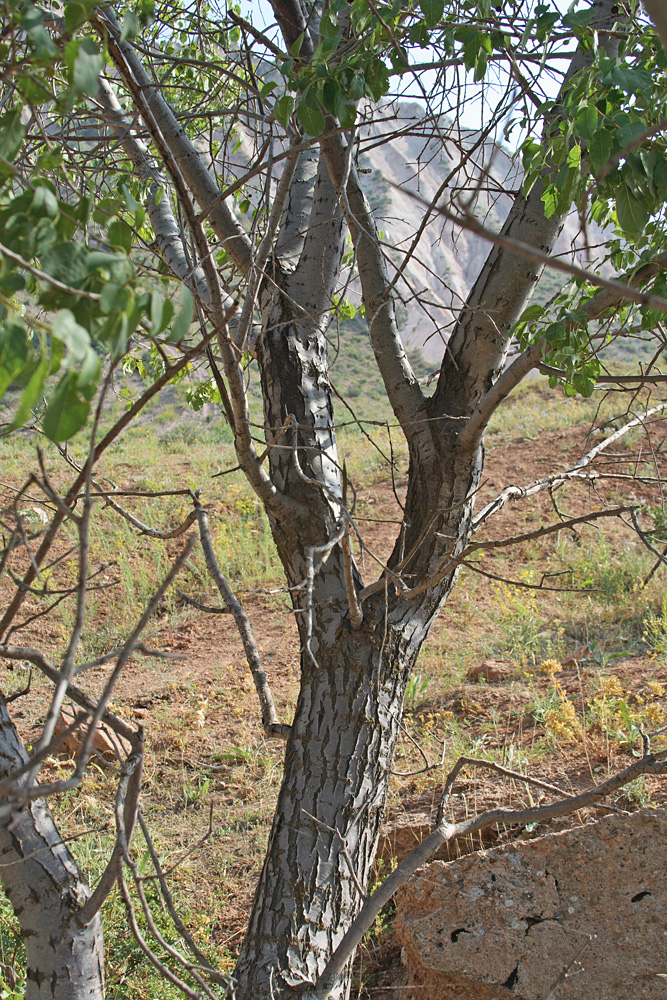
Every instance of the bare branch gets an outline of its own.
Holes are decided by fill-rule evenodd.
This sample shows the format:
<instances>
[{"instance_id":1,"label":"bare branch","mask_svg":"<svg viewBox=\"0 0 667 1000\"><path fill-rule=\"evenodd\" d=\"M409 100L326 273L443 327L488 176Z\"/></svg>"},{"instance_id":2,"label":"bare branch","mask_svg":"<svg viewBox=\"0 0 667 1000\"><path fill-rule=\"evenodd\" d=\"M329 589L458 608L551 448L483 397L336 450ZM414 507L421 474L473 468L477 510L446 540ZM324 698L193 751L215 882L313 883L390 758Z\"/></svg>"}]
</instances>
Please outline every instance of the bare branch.
<instances>
[{"instance_id":1,"label":"bare branch","mask_svg":"<svg viewBox=\"0 0 667 1000\"><path fill-rule=\"evenodd\" d=\"M78 914L78 919L84 924L88 923L101 908L116 883L122 866L122 862L132 836L138 812L143 768L143 739L141 735L135 747L121 768L121 776L116 797L116 843L106 867L95 889ZM122 824L119 819L122 814Z\"/></svg>"},{"instance_id":2,"label":"bare branch","mask_svg":"<svg viewBox=\"0 0 667 1000\"><path fill-rule=\"evenodd\" d=\"M204 507L199 503L196 510L200 534L200 538L207 566L229 611L233 614L244 648L248 664L252 674L260 704L263 728L268 736L288 739L292 727L279 721L269 684L262 663L249 620L244 610L221 571L216 558L211 539L207 513Z\"/></svg>"},{"instance_id":3,"label":"bare branch","mask_svg":"<svg viewBox=\"0 0 667 1000\"><path fill-rule=\"evenodd\" d=\"M363 612L358 598L353 569L350 545L350 527L349 522L341 542L347 598L350 610L350 621L352 629L356 631L360 629L363 622ZM343 503L346 509L348 505L347 496L348 476L344 462L342 475L343 481Z\"/></svg>"},{"instance_id":4,"label":"bare branch","mask_svg":"<svg viewBox=\"0 0 667 1000\"><path fill-rule=\"evenodd\" d=\"M106 37L110 53L122 78L131 91L137 108L148 111L147 126L153 118L173 159L172 168L182 175L203 211L218 198L219 190L214 179L160 91L148 74L130 43L120 40L120 25L112 8L106 7L90 22ZM250 241L226 203L218 202L208 215L211 226L240 271L244 274L250 265L252 257Z\"/></svg>"},{"instance_id":5,"label":"bare branch","mask_svg":"<svg viewBox=\"0 0 667 1000\"><path fill-rule=\"evenodd\" d=\"M526 487L508 486L495 498L486 505L473 519L472 530L477 531L483 522L490 516L502 508L508 500L528 497L544 490L549 490L570 480L583 479L594 479L598 477L594 471L587 473L583 472L597 456L635 427L644 424L647 419L667 409L667 402L656 405L640 417L633 418L588 452L568 471L555 474Z\"/></svg>"}]
</instances>

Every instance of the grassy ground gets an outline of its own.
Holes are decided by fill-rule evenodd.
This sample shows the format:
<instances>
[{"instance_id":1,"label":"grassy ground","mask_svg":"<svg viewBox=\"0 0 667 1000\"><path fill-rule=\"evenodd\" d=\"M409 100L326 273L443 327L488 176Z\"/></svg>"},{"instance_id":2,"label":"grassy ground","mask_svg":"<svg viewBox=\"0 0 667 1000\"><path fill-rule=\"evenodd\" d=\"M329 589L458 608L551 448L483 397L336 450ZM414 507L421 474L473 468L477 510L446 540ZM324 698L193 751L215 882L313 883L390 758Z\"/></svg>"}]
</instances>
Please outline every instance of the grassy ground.
<instances>
[{"instance_id":1,"label":"grassy ground","mask_svg":"<svg viewBox=\"0 0 667 1000\"><path fill-rule=\"evenodd\" d=\"M663 569L641 586L656 560L625 525L602 520L596 525L489 552L462 574L420 660L406 700L406 738L401 741L395 770L409 773L445 754L445 769L462 753L486 757L575 789L628 762L639 746L640 729L656 729L665 721L667 673L667 590ZM263 739L254 693L242 650L228 616L198 613L172 589L151 624L144 641L185 658L155 661L135 656L117 688L113 706L120 715L146 726L147 744L143 810L185 924L222 970L232 969L260 866L280 780L281 747ZM255 628L281 717L288 721L297 695L299 645L265 516L238 472L210 478L236 464L227 430L213 411L184 420L178 387L121 438L100 465L97 477L126 490L202 489L221 566L242 597ZM599 439L592 431L615 417L614 403L565 400L536 379L512 396L490 429L480 506L508 483L525 484L572 464ZM91 595L80 659L91 659L119 644L128 635L181 544L144 537L109 509L95 508L90 559L105 587ZM391 549L398 507L392 489L404 490L408 456L397 430L373 426L376 447L352 427L340 431L339 446L359 495L357 513L369 547L383 556ZM629 497L652 506L658 527L663 516L660 485L616 478L592 488L589 483L507 506L483 531L488 540L530 530L555 516L554 503L567 517ZM72 850L93 883L106 863L113 825L114 774L93 763L80 791L54 803L62 832L73 837ZM110 998L172 998L177 991L158 977L128 938L120 898L113 894L104 911ZM667 425L655 423L647 436L627 436L604 468L620 478L635 470L654 477L663 467L662 444ZM460 815L497 802L524 801L524 788L473 774L463 782L456 807ZM28 624L18 635L57 657L71 629L73 609L64 601L48 616ZM3 441L3 506L34 461L35 439L24 434ZM436 797L445 771L394 778L389 809L404 815L419 796ZM357 994L381 996L374 982L392 938L386 917L360 957ZM136 517L158 527L177 524L188 511L187 497L126 500ZM22 950L7 906L0 909L0 973L10 997ZM14 705L21 734L29 745L44 709L48 686L35 678L30 693ZM179 579L179 589L207 605L220 602L196 553ZM666 797L660 784L644 780L618 798L618 808L660 803ZM52 447L45 447L45 462L54 485L63 490L73 475ZM76 565L72 553L52 570L51 587L73 581ZM501 663L501 680L473 679L474 668L490 659ZM23 503L24 515L38 524L43 504L33 488ZM20 689L28 672L18 665L2 679L6 692ZM103 667L82 675L82 685L95 694L106 676ZM133 846L140 873L150 874L147 848L138 835ZM48 776L67 772L70 762L64 757L49 761ZM156 904L159 926L169 940L176 940L168 918ZM35 595L25 604L35 614L45 603ZM552 590L532 589L543 580ZM384 852L383 872L393 863ZM75 540L63 539L61 553ZM500 830L497 839L517 834Z\"/></svg>"}]
</instances>

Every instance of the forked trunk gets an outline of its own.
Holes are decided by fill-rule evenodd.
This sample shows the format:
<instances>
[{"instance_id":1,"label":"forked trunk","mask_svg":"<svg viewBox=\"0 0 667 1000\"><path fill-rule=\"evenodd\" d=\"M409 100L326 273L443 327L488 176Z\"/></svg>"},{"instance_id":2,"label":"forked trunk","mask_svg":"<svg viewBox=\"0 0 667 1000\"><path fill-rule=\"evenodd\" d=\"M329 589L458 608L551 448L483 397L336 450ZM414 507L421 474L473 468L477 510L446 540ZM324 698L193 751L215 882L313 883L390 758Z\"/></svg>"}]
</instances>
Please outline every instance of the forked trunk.
<instances>
[{"instance_id":1,"label":"forked trunk","mask_svg":"<svg viewBox=\"0 0 667 1000\"><path fill-rule=\"evenodd\" d=\"M368 886L384 812L401 717L406 684L431 625L455 580L454 568L443 579L436 599L430 589L406 601L397 596L392 584L363 602L364 620L359 632L351 627L338 549L315 579L313 636L309 639L305 625L299 621L303 645L300 694L286 755L285 771L265 862L256 893L250 923L235 973L235 1000L280 1000L298 995L300 986L316 981L360 908ZM431 496L442 495L441 532L463 544L470 526L471 496L479 479L480 454L471 461L448 466L461 477L447 485L434 472ZM424 566L434 558L433 548L415 546L414 564ZM336 1000L349 996L350 968L330 995ZM413 490L406 503L407 512L419 499ZM463 502L451 503L452 495L461 492ZM393 560L398 560L401 548L398 544Z\"/></svg>"},{"instance_id":2,"label":"forked trunk","mask_svg":"<svg viewBox=\"0 0 667 1000\"><path fill-rule=\"evenodd\" d=\"M104 993L103 959L104 955L101 920L98 914L85 926L78 922L77 913L90 894L88 888L81 880L76 863L62 840L46 803L38 799L20 808L3 809L7 799L0 801L0 879L19 922L26 949L26 1000L102 1000ZM0 698L0 776L4 778L25 763L28 758L3 702Z\"/></svg>"}]
</instances>

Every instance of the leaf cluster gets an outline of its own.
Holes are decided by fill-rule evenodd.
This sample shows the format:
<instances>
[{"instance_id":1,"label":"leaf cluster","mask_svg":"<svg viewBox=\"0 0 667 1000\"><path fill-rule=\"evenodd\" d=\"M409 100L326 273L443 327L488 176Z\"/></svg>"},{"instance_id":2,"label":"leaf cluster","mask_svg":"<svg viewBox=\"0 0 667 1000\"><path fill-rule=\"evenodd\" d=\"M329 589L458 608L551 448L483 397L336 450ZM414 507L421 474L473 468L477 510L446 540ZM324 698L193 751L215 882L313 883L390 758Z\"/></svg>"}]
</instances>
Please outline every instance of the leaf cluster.
<instances>
[{"instance_id":1,"label":"leaf cluster","mask_svg":"<svg viewBox=\"0 0 667 1000\"><path fill-rule=\"evenodd\" d=\"M132 194L127 177L115 177L115 190L107 184L106 197L77 189L72 185L63 146L48 143L35 156L29 144L28 124L36 112L34 100L39 100L39 113L55 126L76 108L85 116L86 99L97 92L105 54L91 38L78 33L94 5L75 2L67 6L63 30L54 38L46 29L41 12L30 5L10 4L11 21L4 45L12 48L13 81L5 111L0 118L0 234L0 398L12 387L22 391L6 433L30 421L34 410L40 409L43 432L54 441L65 441L85 425L101 374L101 357L121 359L137 332L177 343L188 333L193 316L192 298L185 288L180 311L158 286L147 289L129 255L137 233L144 224L145 210Z\"/></svg>"}]
</instances>

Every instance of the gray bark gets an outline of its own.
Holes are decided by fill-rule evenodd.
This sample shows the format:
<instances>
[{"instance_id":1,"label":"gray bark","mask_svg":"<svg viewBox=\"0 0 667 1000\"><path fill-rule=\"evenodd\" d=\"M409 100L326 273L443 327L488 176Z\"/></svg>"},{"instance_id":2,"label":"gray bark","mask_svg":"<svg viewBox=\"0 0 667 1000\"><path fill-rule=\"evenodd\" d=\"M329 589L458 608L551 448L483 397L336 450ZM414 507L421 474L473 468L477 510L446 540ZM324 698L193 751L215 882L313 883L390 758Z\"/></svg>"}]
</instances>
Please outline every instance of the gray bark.
<instances>
[{"instance_id":1,"label":"gray bark","mask_svg":"<svg viewBox=\"0 0 667 1000\"><path fill-rule=\"evenodd\" d=\"M643 0L643 5L650 18L655 26L663 46L667 51L667 10L664 5L664 0Z\"/></svg>"},{"instance_id":2,"label":"gray bark","mask_svg":"<svg viewBox=\"0 0 667 1000\"><path fill-rule=\"evenodd\" d=\"M26 1000L102 1000L104 993L103 959L104 955L101 920L98 914L84 926L78 922L77 913L90 895L89 888L81 880L76 863L62 840L46 803L42 799L20 805L20 781L17 798L0 800L0 879L19 922L26 949ZM8 714L4 700L0 700L0 776L4 779L28 761L28 757Z\"/></svg>"}]
</instances>

